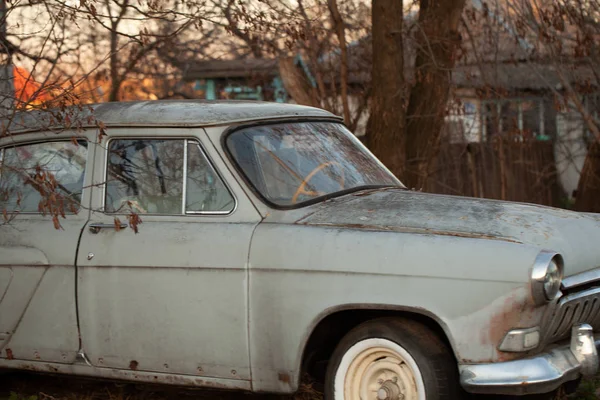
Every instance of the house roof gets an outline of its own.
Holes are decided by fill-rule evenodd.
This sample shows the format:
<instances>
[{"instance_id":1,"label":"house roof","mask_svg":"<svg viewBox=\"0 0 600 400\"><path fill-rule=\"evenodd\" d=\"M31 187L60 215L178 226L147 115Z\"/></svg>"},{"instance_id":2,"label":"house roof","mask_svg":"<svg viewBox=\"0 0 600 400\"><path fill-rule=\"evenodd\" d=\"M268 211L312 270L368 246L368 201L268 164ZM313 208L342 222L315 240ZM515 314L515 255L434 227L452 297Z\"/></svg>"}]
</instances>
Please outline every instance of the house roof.
<instances>
[{"instance_id":1,"label":"house roof","mask_svg":"<svg viewBox=\"0 0 600 400\"><path fill-rule=\"evenodd\" d=\"M572 64L576 61L569 56L573 51L575 33L570 25L560 37L564 48L563 56L560 60L547 49L533 33L519 34L513 26L514 24L509 13L514 9L515 3L510 7L487 6L480 0L471 0L465 8L463 18L463 50L454 69L452 78L454 86L462 88L477 88L492 87L510 90L540 90L553 88L558 89L562 88L563 82L589 84L599 87L600 83L589 66ZM197 63L185 76L189 79L224 77L233 78L242 78L261 73L278 74L278 59L237 59L235 60L218 60ZM370 35L366 35L358 40L348 45L348 82L352 85L359 87L367 85L371 78L372 44ZM416 51L414 36L416 25L416 13L405 17L403 41L405 54L404 73L406 79L409 83L415 78L414 63ZM339 52L333 51L319 59L325 69L332 69L338 72L341 61ZM323 80L329 85L332 79L340 80L339 74L324 73ZM553 4L549 0L545 6Z\"/></svg>"},{"instance_id":2,"label":"house roof","mask_svg":"<svg viewBox=\"0 0 600 400\"><path fill-rule=\"evenodd\" d=\"M197 79L234 78L243 78L260 75L268 75L272 76L278 74L278 63L276 59L259 59L250 58L246 59L222 60L199 61L193 64L185 73L183 79L186 81L193 81Z\"/></svg>"},{"instance_id":3,"label":"house roof","mask_svg":"<svg viewBox=\"0 0 600 400\"><path fill-rule=\"evenodd\" d=\"M145 127L185 127L222 125L287 118L340 118L322 109L298 105L252 101L215 101L193 100L161 100L159 101L142 101L105 103L88 106L67 108L67 111L51 110L40 110L16 113L10 120L4 119L0 123L3 128L8 126L10 134L44 130L64 129L70 127L95 127L98 120L106 127L122 127L126 126Z\"/></svg>"},{"instance_id":4,"label":"house roof","mask_svg":"<svg viewBox=\"0 0 600 400\"><path fill-rule=\"evenodd\" d=\"M572 84L577 83L581 84L586 83L592 84L597 81L593 71L588 65L561 65L557 68L554 64L538 62L521 62L519 63L509 63L493 64L489 63L478 65L459 65L454 68L452 75L453 84L457 87L478 89L488 87L501 88L509 90L526 90L563 89L565 82Z\"/></svg>"},{"instance_id":5,"label":"house roof","mask_svg":"<svg viewBox=\"0 0 600 400\"><path fill-rule=\"evenodd\" d=\"M523 90L527 89L538 90L552 88L559 89L563 86L561 82L563 78L570 83L597 82L591 68L584 65L565 67L564 63L560 68L560 76L554 63L539 60L533 61L486 62L469 64L459 64L453 69L452 79L454 86L464 88L476 88L493 87L511 90ZM255 61L264 61L265 65L273 65L273 71L277 71L277 60L272 58L267 60L245 60L211 61L210 65L214 70L200 68L185 76L187 80L197 79L224 78L244 78L252 75L249 69L244 66L248 64L261 64ZM349 53L349 84L362 85L370 82L371 66L364 54ZM410 81L413 73L413 66L406 65L405 78ZM224 63L222 69L217 68L220 63ZM326 83L329 83L329 75L326 75Z\"/></svg>"}]
</instances>

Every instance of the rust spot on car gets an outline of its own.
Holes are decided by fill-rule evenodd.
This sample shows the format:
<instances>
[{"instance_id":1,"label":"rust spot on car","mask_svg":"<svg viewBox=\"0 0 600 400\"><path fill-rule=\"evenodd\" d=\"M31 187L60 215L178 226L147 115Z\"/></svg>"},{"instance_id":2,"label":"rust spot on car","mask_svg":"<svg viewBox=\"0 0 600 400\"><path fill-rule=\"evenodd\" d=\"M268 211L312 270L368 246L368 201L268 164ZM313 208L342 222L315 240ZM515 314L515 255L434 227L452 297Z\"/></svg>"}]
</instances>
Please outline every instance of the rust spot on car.
<instances>
[{"instance_id":1,"label":"rust spot on car","mask_svg":"<svg viewBox=\"0 0 600 400\"><path fill-rule=\"evenodd\" d=\"M487 331L483 331L481 337L481 345L492 345L496 350L494 359L488 361L508 361L525 356L528 352L520 352L510 353L499 351L497 349L507 332L513 329L526 328L537 325L541 319L543 314L543 308L535 307L530 298L528 285L512 291L510 295L506 297L502 305L497 311L492 313Z\"/></svg>"},{"instance_id":2,"label":"rust spot on car","mask_svg":"<svg viewBox=\"0 0 600 400\"><path fill-rule=\"evenodd\" d=\"M6 358L9 360L13 360L14 358L12 350L9 348L8 348L4 351L6 351Z\"/></svg>"},{"instance_id":3,"label":"rust spot on car","mask_svg":"<svg viewBox=\"0 0 600 400\"><path fill-rule=\"evenodd\" d=\"M132 370L137 370L139 364L138 363L136 360L132 360L131 362L130 360L129 368Z\"/></svg>"},{"instance_id":4,"label":"rust spot on car","mask_svg":"<svg viewBox=\"0 0 600 400\"><path fill-rule=\"evenodd\" d=\"M498 240L513 243L522 244L522 242L512 238L473 232L466 232L439 230L426 228L374 225L355 223L345 223L341 224L327 223L313 223L299 222L299 219L296 224L301 225L318 226L345 229L365 230L369 231L390 232L409 233L442 236L449 236L462 238L475 239Z\"/></svg>"},{"instance_id":5,"label":"rust spot on car","mask_svg":"<svg viewBox=\"0 0 600 400\"><path fill-rule=\"evenodd\" d=\"M515 292L504 300L504 305L494 314L493 314L490 320L488 337L489 343L500 343L500 342L509 330L519 325L520 316L523 306L517 297Z\"/></svg>"},{"instance_id":6,"label":"rust spot on car","mask_svg":"<svg viewBox=\"0 0 600 400\"><path fill-rule=\"evenodd\" d=\"M38 372L44 372L57 373L59 372L59 368L53 365L49 364L41 364L36 362L34 363L25 363L17 365L15 368L29 371Z\"/></svg>"},{"instance_id":7,"label":"rust spot on car","mask_svg":"<svg viewBox=\"0 0 600 400\"><path fill-rule=\"evenodd\" d=\"M288 384L290 383L290 378L289 374L285 373L279 373L278 376L278 380L281 382Z\"/></svg>"}]
</instances>

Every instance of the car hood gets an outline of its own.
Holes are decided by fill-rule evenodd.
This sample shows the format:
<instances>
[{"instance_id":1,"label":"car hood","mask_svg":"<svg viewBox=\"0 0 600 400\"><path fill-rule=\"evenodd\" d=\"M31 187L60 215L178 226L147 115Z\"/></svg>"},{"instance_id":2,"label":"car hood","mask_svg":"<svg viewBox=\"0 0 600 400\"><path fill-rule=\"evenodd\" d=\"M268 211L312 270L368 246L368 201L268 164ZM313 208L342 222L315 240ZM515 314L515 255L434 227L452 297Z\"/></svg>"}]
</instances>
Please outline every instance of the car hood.
<instances>
[{"instance_id":1,"label":"car hood","mask_svg":"<svg viewBox=\"0 0 600 400\"><path fill-rule=\"evenodd\" d=\"M367 190L324 202L298 220L298 224L335 226L369 230L379 230L473 238L488 240L501 240L531 245L561 253L565 260L565 275L571 275L600 266L600 214L590 214L574 212L550 207L494 200L431 194L392 188L375 190Z\"/></svg>"}]
</instances>

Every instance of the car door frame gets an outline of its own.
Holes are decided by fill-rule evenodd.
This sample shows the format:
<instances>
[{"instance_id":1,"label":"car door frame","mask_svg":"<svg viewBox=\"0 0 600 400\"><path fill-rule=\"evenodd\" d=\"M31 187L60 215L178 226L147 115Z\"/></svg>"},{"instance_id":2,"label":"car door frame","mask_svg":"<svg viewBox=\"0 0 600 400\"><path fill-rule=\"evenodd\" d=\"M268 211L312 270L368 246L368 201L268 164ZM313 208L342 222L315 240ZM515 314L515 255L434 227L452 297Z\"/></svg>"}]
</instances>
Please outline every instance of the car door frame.
<instances>
[{"instance_id":1,"label":"car door frame","mask_svg":"<svg viewBox=\"0 0 600 400\"><path fill-rule=\"evenodd\" d=\"M77 214L67 213L64 219L58 219L61 225L59 229L55 227L51 217L38 212L21 212L5 228L23 232L22 236L26 236L20 244L9 238L4 239L6 246L0 249L7 256L0 264L7 266L11 275L11 280L16 277L15 270L20 269L28 275L29 289L23 287L28 281L21 282L18 288L13 287L17 281L10 285L2 296L0 307L9 303L13 306L19 301L26 301L25 307L19 315L9 315L18 313L17 307L9 307L8 312L2 315L17 319L14 329L0 341L0 366L6 366L10 368L29 369L42 362L65 364L71 364L78 361L79 341L79 332L75 290L77 269L75 265L78 242L90 216L91 189L96 149L95 143L97 132L95 128L79 131L65 129L58 132L40 131L11 135L0 140L0 149L15 146L54 142L69 142L75 139L87 141L87 150L80 209ZM66 337L56 336L57 330L65 332ZM65 254L65 247L72 247L72 254ZM11 266L12 260L20 260L19 264ZM26 291L30 292L28 299L22 299ZM73 242L64 247L64 240L69 240Z\"/></svg>"},{"instance_id":2,"label":"car door frame","mask_svg":"<svg viewBox=\"0 0 600 400\"><path fill-rule=\"evenodd\" d=\"M94 290L85 282L87 269L91 270L94 262L99 259L98 252L91 250L92 242L86 241L87 229L83 235L79 251L78 264L78 298L83 349L91 364L97 368L110 368L114 370L135 370L138 377L147 374L161 374L177 375L187 379L191 376L201 377L203 384L217 383L233 388L250 388L250 354L248 332L248 257L252 235L256 226L262 221L262 216L245 194L245 191L223 162L220 156L213 147L203 128L159 127L127 127L110 129L102 141L100 150L96 158L96 167L94 173L94 189L92 195L92 214L90 218L90 225L97 220L110 223L115 214L105 214L103 210L105 191L104 181L108 162L107 147L110 140L122 138L195 140L200 144L201 150L236 200L235 210L226 215L147 215L141 214L142 222L139 235L144 235L144 229L148 230L152 222L191 222L194 218L196 222L221 222L234 228L244 227L246 240L243 251L243 286L238 286L243 291L238 298L239 306L243 308L238 310L239 327L243 330L243 351L246 365L215 368L211 372L210 368L199 365L192 370L188 364L179 366L181 371L177 371L176 360L165 360L164 364L148 366L147 362L140 359L122 360L111 360L99 353L97 344L106 338L90 338L98 328L103 329L98 323L89 323L89 314L94 314L92 306L96 301L89 293ZM137 235L129 228L116 232L112 229L103 229L98 235L123 235L122 237ZM122 261L131 267L134 263L126 260ZM140 271L147 266L139 265ZM116 269L110 267L103 270ZM210 364L209 360L203 360Z\"/></svg>"}]
</instances>

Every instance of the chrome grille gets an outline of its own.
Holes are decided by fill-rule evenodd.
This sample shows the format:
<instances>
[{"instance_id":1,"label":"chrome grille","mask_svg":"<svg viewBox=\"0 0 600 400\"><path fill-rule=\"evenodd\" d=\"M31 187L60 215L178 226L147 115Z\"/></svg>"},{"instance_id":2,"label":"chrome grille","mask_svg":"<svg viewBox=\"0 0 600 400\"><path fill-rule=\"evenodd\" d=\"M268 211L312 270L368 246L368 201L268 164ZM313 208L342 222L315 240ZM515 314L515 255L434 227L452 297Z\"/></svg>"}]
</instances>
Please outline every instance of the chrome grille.
<instances>
[{"instance_id":1,"label":"chrome grille","mask_svg":"<svg viewBox=\"0 0 600 400\"><path fill-rule=\"evenodd\" d=\"M545 343L549 343L569 337L573 325L579 323L589 323L595 330L600 330L600 287L598 287L567 295L560 299L545 329L546 335Z\"/></svg>"}]
</instances>

